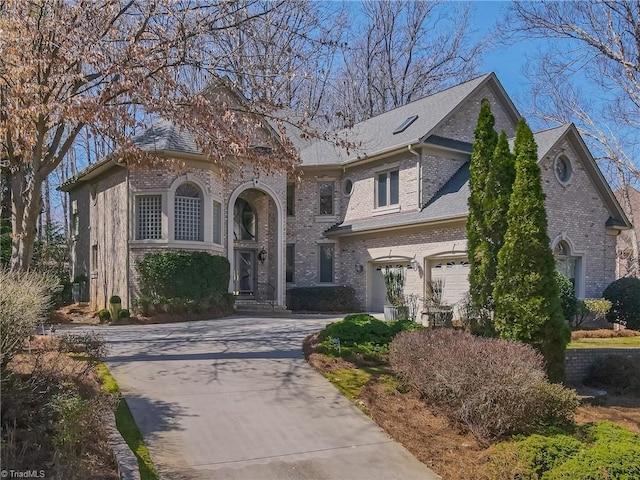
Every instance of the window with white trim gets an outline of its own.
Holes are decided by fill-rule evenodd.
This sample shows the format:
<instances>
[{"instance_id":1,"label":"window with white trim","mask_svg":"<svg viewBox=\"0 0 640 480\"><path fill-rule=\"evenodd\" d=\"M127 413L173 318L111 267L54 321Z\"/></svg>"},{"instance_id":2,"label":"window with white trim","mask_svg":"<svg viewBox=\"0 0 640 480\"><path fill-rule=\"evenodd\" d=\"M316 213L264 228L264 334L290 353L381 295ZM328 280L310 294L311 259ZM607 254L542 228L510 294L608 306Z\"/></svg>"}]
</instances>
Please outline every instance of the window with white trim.
<instances>
[{"instance_id":1,"label":"window with white trim","mask_svg":"<svg viewBox=\"0 0 640 480\"><path fill-rule=\"evenodd\" d=\"M158 239L162 238L162 195L140 195L136 197L136 240Z\"/></svg>"},{"instance_id":2,"label":"window with white trim","mask_svg":"<svg viewBox=\"0 0 640 480\"><path fill-rule=\"evenodd\" d=\"M217 244L222 244L222 206L220 202L213 200L213 242Z\"/></svg>"},{"instance_id":3,"label":"window with white trim","mask_svg":"<svg viewBox=\"0 0 640 480\"><path fill-rule=\"evenodd\" d=\"M174 207L174 236L175 240L193 241L203 241L203 228L202 213L203 215L202 195L199 188L191 183L184 183L179 186L175 192Z\"/></svg>"},{"instance_id":4,"label":"window with white trim","mask_svg":"<svg viewBox=\"0 0 640 480\"><path fill-rule=\"evenodd\" d=\"M327 182L321 182L318 184L319 198L319 215L334 215L334 181L329 181Z\"/></svg>"},{"instance_id":5,"label":"window with white trim","mask_svg":"<svg viewBox=\"0 0 640 480\"><path fill-rule=\"evenodd\" d=\"M399 203L399 169L381 172L376 175L375 206L376 208L396 205Z\"/></svg>"},{"instance_id":6,"label":"window with white trim","mask_svg":"<svg viewBox=\"0 0 640 480\"><path fill-rule=\"evenodd\" d=\"M334 244L324 244L319 246L319 283L334 283Z\"/></svg>"}]
</instances>

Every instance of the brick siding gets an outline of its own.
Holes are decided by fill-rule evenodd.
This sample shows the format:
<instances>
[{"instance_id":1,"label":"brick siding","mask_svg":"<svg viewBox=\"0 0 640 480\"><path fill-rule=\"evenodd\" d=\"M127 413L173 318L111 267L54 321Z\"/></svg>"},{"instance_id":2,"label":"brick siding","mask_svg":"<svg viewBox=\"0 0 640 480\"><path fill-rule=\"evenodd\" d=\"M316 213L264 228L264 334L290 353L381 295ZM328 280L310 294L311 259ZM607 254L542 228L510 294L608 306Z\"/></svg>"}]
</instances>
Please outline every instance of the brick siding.
<instances>
[{"instance_id":1,"label":"brick siding","mask_svg":"<svg viewBox=\"0 0 640 480\"><path fill-rule=\"evenodd\" d=\"M636 348L594 348L586 349L570 349L566 350L565 359L565 383L569 385L576 386L582 385L583 382L587 377L592 366L607 357L612 356L627 358L640 358L640 349Z\"/></svg>"}]
</instances>

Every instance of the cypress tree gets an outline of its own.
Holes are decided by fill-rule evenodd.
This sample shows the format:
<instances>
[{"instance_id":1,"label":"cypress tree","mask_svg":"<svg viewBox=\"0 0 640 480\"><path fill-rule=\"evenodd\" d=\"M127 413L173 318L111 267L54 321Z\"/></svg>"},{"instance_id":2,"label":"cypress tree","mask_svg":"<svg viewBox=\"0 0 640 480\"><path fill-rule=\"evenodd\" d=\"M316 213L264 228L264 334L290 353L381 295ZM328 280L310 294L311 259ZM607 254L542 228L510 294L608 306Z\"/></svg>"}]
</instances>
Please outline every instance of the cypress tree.
<instances>
[{"instance_id":1,"label":"cypress tree","mask_svg":"<svg viewBox=\"0 0 640 480\"><path fill-rule=\"evenodd\" d=\"M484 281L480 287L481 297L486 303L486 307L490 312L494 310L493 292L497 269L498 254L504 242L504 238L507 228L507 217L515 174L515 159L510 151L506 134L503 130L499 137L487 175L483 204L483 216L486 227L486 237L483 248L488 253L481 258L481 270L484 275Z\"/></svg>"},{"instance_id":2,"label":"cypress tree","mask_svg":"<svg viewBox=\"0 0 640 480\"><path fill-rule=\"evenodd\" d=\"M495 307L495 327L501 337L531 344L543 354L547 362L547 372L552 381L562 381L564 370L564 350L570 338L570 333L563 317L555 275L555 266L547 232L547 217L544 203L545 197L542 187L540 169L537 163L537 148L531 130L522 118L517 127L514 150L515 158L515 178L507 218L507 228L504 238L504 244L498 254L497 274L494 291Z\"/></svg>"},{"instance_id":3,"label":"cypress tree","mask_svg":"<svg viewBox=\"0 0 640 480\"><path fill-rule=\"evenodd\" d=\"M482 101L474 136L473 149L469 166L470 172L470 196L468 202L469 212L466 225L467 233L467 249L470 266L469 282L472 305L482 316L488 304L485 267L486 259L490 254L487 241L487 227L485 220L483 207L486 188L487 177L494 152L497 144L498 136L494 129L495 121L488 101Z\"/></svg>"}]
</instances>

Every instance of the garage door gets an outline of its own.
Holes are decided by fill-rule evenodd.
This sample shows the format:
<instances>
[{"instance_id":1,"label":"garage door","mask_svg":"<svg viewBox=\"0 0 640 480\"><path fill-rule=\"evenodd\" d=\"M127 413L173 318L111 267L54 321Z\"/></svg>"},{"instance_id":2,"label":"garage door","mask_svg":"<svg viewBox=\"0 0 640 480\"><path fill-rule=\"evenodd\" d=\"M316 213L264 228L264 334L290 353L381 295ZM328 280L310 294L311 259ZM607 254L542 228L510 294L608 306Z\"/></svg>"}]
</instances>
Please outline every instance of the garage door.
<instances>
[{"instance_id":1,"label":"garage door","mask_svg":"<svg viewBox=\"0 0 640 480\"><path fill-rule=\"evenodd\" d=\"M375 263L370 265L370 289L368 297L369 299L369 310L372 312L383 312L383 306L387 303L386 296L386 288L382 271L386 266L397 267L408 267L409 264L399 264L394 262L392 265L385 263Z\"/></svg>"},{"instance_id":2,"label":"garage door","mask_svg":"<svg viewBox=\"0 0 640 480\"><path fill-rule=\"evenodd\" d=\"M430 280L443 279L445 283L444 285L443 300L450 305L455 305L460 303L465 297L469 289L469 285L468 280L470 267L466 259L440 259L430 262L431 267L430 272Z\"/></svg>"}]
</instances>

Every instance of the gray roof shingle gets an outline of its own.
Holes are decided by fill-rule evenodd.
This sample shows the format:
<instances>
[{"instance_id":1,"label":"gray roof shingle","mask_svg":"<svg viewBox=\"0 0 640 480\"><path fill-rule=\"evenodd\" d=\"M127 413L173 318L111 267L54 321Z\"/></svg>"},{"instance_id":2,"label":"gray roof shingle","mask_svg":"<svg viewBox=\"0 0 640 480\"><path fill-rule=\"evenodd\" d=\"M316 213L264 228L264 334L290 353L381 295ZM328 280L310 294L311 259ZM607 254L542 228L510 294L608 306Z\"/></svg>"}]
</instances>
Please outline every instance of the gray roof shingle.
<instances>
[{"instance_id":1,"label":"gray roof shingle","mask_svg":"<svg viewBox=\"0 0 640 480\"><path fill-rule=\"evenodd\" d=\"M461 166L458 170L424 206L419 212L413 212L402 214L392 214L339 224L333 226L324 233L328 236L342 235L360 232L365 232L385 228L402 227L438 221L465 217L468 213L468 199L470 194L469 183L469 162ZM535 133L534 138L538 146L538 156L541 160L572 125L568 124ZM512 147L514 139L509 139Z\"/></svg>"},{"instance_id":2,"label":"gray roof shingle","mask_svg":"<svg viewBox=\"0 0 640 480\"><path fill-rule=\"evenodd\" d=\"M133 138L133 142L141 149L148 152L159 151L165 151L192 154L198 155L202 153L197 146L193 136L190 132L179 128L168 120L158 119L153 122L151 126Z\"/></svg>"},{"instance_id":3,"label":"gray roof shingle","mask_svg":"<svg viewBox=\"0 0 640 480\"><path fill-rule=\"evenodd\" d=\"M312 166L344 164L398 147L418 142L426 136L451 112L477 88L494 75L489 73L386 112L354 125L353 127L336 132L337 136L356 146L350 151L335 147L331 142L318 140L311 142L299 151L303 166ZM404 130L396 135L392 132L406 119L416 115L418 117Z\"/></svg>"}]
</instances>

